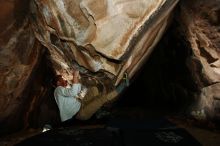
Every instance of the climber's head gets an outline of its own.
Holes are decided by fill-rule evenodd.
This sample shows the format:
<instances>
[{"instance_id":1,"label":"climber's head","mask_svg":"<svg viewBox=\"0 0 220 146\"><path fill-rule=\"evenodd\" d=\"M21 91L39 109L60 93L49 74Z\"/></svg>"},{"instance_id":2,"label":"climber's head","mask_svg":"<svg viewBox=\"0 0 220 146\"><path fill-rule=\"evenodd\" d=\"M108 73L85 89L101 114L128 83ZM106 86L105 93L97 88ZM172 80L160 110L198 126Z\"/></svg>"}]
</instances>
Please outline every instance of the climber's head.
<instances>
[{"instance_id":1,"label":"climber's head","mask_svg":"<svg viewBox=\"0 0 220 146\"><path fill-rule=\"evenodd\" d=\"M62 75L56 75L54 82L54 85L57 86L61 86L66 87L68 83L66 79L64 79Z\"/></svg>"}]
</instances>

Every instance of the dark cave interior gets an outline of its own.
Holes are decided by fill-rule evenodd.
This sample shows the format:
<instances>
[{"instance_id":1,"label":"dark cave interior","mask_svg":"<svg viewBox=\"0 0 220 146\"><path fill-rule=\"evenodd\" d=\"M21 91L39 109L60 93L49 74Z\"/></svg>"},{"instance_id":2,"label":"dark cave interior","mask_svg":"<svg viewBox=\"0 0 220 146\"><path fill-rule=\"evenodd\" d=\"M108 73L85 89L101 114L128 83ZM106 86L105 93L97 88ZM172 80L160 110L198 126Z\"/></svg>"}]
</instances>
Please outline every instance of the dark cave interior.
<instances>
[{"instance_id":1,"label":"dark cave interior","mask_svg":"<svg viewBox=\"0 0 220 146\"><path fill-rule=\"evenodd\" d=\"M173 114L186 114L191 106L192 106L194 101L193 94L197 90L196 86L193 82L191 75L187 68L186 63L187 56L189 56L191 52L187 47L187 42L184 42L184 38L178 34L178 24L174 21L169 28L147 61L139 72L135 76L130 82L130 86L123 92L117 100L103 107L109 109L113 110L117 112L117 108L139 108L149 112L153 115L158 113L162 116ZM58 109L56 105L55 101L53 97L53 92L54 88L50 85L54 75L49 63L44 63L47 62L47 53L42 59L41 63L38 66L34 83L31 88L34 90L29 93L33 95L40 90L44 90L42 96L36 101L35 106L31 111L32 112L27 119L28 119L27 123L26 123L29 127L36 128L42 127L45 123L49 123L53 125L59 126L60 122L58 114ZM40 83L43 89L37 89Z\"/></svg>"},{"instance_id":2,"label":"dark cave interior","mask_svg":"<svg viewBox=\"0 0 220 146\"><path fill-rule=\"evenodd\" d=\"M177 5L171 21L162 37L146 61L130 80L130 85L114 100L106 104L90 119L86 121L74 121L65 127L72 126L67 131L72 129L90 125L95 126L105 124L113 119L142 120L163 119L163 118L178 125L182 125L186 124L184 128L198 140L204 142L209 145L209 143L215 143L219 140L220 118L220 97L209 95L212 91L217 93L219 88L215 88L203 93L207 94L206 100L213 99L209 104L211 108L209 109L200 106L202 91L219 82L213 82L206 77L208 74L201 72L208 67L201 63L201 58L205 59L211 67L219 60L212 56L213 47L218 54L219 52L219 39L218 35L219 31L219 6L215 5L218 0L211 2L209 7L205 2L198 1L192 2L192 8L190 0L185 7L183 3ZM40 41L36 39L34 47L35 51L29 51L33 55L22 53L29 47L25 47L26 41L21 41L16 49L15 54L17 53L20 61L26 65L30 65L32 60L38 60L32 69L26 70L31 74L27 76L27 81L20 85L25 87L15 100L10 95L10 99L5 98L2 103L4 105L7 100L14 100L13 105L9 105L9 108L13 109L13 106L17 106L16 110L12 110L7 118L2 118L0 122L0 145L5 142L8 143L16 143L29 137L36 134L42 133L42 128L47 124L51 125L54 130L64 128L59 115L59 110L55 101L53 93L55 88L52 84L55 75L48 49L42 45ZM11 7L7 2L2 4L8 6L7 13L0 14L0 17L6 14L9 15L3 17L1 25L3 29L1 31L16 18L15 29L19 29L25 20L29 10L28 5L23 5L29 3L27 0L21 1L15 0L15 8ZM192 112L201 110L205 111L205 119L198 119L192 115ZM25 40L25 35L31 33L28 23L27 27L28 31L20 40ZM195 9L194 14L191 18L188 10ZM107 115L100 119L97 115L103 114L107 111ZM7 115L7 111L2 111L3 115ZM198 47L193 46L193 39ZM0 41L7 39L11 34ZM2 87L6 86L8 85L3 83ZM191 20L193 25L189 26ZM194 128L201 128L198 131ZM202 38L198 36L204 34ZM190 133L194 130L195 134ZM30 38L35 36L32 34ZM188 8L185 11L184 7ZM8 12L13 11L13 13Z\"/></svg>"},{"instance_id":3,"label":"dark cave interior","mask_svg":"<svg viewBox=\"0 0 220 146\"><path fill-rule=\"evenodd\" d=\"M189 110L194 103L193 95L197 90L196 86L192 81L190 73L186 65L187 56L191 53L187 47L185 42L183 42L184 38L178 36L177 23L173 23L169 28L157 46L141 69L130 82L130 86L122 92L122 94L114 101L105 105L100 111L109 111L111 115L107 115L107 118L101 119L101 123L114 119L123 119L139 121L139 120L148 119L148 122L157 119L162 119L168 116L186 116ZM24 108L23 110L32 111L28 115L26 123L27 128L41 129L46 124L50 124L54 128L63 126L59 118L58 110L53 95L54 88L51 84L54 74L47 59L48 55L46 52L38 66L34 75L34 82L30 87L32 90L26 95L32 97L38 92L41 92L40 98L36 101L32 110L27 110L31 108L29 107ZM94 116L89 121L74 121L67 126L66 132L72 130L68 128L70 126L78 127L88 125L95 125L100 124L100 119ZM27 142L34 143L34 139L25 141ZM26 143L24 141L21 145ZM68 143L69 139L65 142ZM41 89L37 89L41 86Z\"/></svg>"}]
</instances>

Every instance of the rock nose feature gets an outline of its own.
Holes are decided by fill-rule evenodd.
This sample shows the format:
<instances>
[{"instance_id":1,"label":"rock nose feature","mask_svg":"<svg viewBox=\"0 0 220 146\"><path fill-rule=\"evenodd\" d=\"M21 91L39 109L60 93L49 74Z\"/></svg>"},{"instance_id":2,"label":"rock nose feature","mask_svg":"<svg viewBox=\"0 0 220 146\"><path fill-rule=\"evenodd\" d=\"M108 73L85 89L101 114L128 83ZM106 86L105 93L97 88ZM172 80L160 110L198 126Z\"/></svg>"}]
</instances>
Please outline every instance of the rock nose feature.
<instances>
[{"instance_id":1,"label":"rock nose feature","mask_svg":"<svg viewBox=\"0 0 220 146\"><path fill-rule=\"evenodd\" d=\"M69 0L57 1L42 0L38 1L32 1L31 5L32 27L37 38L42 44L48 48L51 54L51 59L57 72L61 70L67 70L67 72L76 65L90 72L101 72L107 75L112 80L114 85L118 85L124 74L127 70L129 78L132 77L136 69L150 53L153 47L162 35L166 27L171 12L178 1L174 0L169 1L163 0L148 1L142 0L137 1L129 0L95 0L67 1Z\"/></svg>"}]
</instances>

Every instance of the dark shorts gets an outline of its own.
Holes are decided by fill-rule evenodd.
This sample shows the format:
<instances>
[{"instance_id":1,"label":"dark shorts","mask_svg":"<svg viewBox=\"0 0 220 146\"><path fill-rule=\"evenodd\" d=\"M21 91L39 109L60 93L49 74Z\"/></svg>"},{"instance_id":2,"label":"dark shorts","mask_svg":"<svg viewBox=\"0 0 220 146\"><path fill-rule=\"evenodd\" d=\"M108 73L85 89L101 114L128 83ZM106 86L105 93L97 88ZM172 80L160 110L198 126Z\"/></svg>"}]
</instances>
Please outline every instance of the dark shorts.
<instances>
[{"instance_id":1,"label":"dark shorts","mask_svg":"<svg viewBox=\"0 0 220 146\"><path fill-rule=\"evenodd\" d=\"M63 122L61 122L61 126L64 127L69 127L75 125L75 123L78 123L78 120L76 119L76 115L74 116L70 119Z\"/></svg>"}]
</instances>

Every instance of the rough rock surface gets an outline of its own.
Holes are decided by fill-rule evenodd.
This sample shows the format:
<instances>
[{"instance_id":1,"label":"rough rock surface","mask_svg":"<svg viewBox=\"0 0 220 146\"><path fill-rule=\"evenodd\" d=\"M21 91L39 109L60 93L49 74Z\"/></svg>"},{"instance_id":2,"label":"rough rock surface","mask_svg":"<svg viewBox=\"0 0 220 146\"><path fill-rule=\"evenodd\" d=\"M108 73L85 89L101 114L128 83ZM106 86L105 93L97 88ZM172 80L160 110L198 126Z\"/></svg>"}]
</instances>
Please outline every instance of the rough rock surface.
<instances>
[{"instance_id":1,"label":"rough rock surface","mask_svg":"<svg viewBox=\"0 0 220 146\"><path fill-rule=\"evenodd\" d=\"M209 1L207 0L200 1L201 0L189 1L181 1L181 16L179 20L183 26L180 28L186 39L189 43L189 47L192 48L192 54L188 58L188 63L187 61L188 66L191 71L192 75L197 86L201 92L195 97L200 101L197 108L202 111L196 113L203 114L204 111L207 111L210 116L213 117L218 116L215 114L219 114L220 98L220 1L218 0Z\"/></svg>"},{"instance_id":2,"label":"rough rock surface","mask_svg":"<svg viewBox=\"0 0 220 146\"><path fill-rule=\"evenodd\" d=\"M30 81L31 75L43 52L43 47L40 43L35 37L31 27L29 26L30 22L26 16L28 12L28 0L18 0L16 1L1 1L0 10L1 8L0 21L0 74L1 72L0 81L0 114L1 134L4 130L8 131L16 129L22 125L21 121L23 120L24 109L30 105L24 104L32 98L24 97L23 93Z\"/></svg>"}]
</instances>

